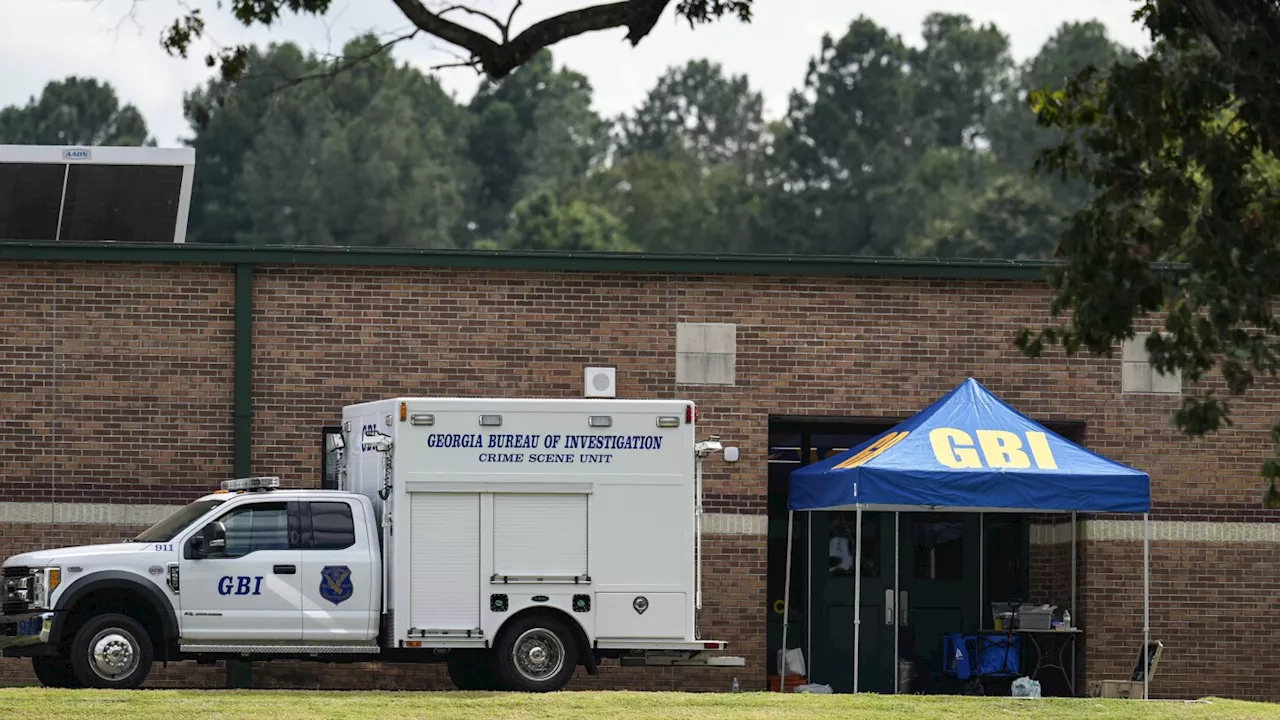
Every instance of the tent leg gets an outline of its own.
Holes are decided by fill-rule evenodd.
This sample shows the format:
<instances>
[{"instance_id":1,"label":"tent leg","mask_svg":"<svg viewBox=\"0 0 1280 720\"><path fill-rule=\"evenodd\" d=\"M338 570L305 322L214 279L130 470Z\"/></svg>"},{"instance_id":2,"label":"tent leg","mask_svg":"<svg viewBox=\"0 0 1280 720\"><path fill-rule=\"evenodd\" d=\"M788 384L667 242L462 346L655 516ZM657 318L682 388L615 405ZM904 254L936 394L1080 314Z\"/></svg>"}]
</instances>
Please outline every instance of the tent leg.
<instances>
[{"instance_id":1,"label":"tent leg","mask_svg":"<svg viewBox=\"0 0 1280 720\"><path fill-rule=\"evenodd\" d=\"M978 611L978 629L980 634L983 628L983 603L985 596L985 514L980 512L979 515L979 581L978 590L979 594Z\"/></svg>"},{"instance_id":2,"label":"tent leg","mask_svg":"<svg viewBox=\"0 0 1280 720\"><path fill-rule=\"evenodd\" d=\"M1071 566L1070 575L1071 581L1069 610L1077 612L1077 617L1079 617L1079 610L1076 606L1077 600L1077 529L1078 525L1076 512L1072 512L1071 517Z\"/></svg>"},{"instance_id":3,"label":"tent leg","mask_svg":"<svg viewBox=\"0 0 1280 720\"><path fill-rule=\"evenodd\" d=\"M1081 616L1080 611L1077 605L1077 513L1073 511L1071 515L1071 540L1070 601L1069 612L1075 612L1076 623ZM1076 687L1076 680L1077 644L1072 642L1071 673L1072 685Z\"/></svg>"},{"instance_id":4,"label":"tent leg","mask_svg":"<svg viewBox=\"0 0 1280 720\"><path fill-rule=\"evenodd\" d=\"M1143 600L1144 610L1143 629L1144 639L1142 653L1144 671L1143 676L1144 685L1143 690L1143 700L1149 699L1149 684L1150 658L1148 649L1150 630L1149 614L1150 610L1150 542L1149 513L1144 513L1143 523L1144 527L1144 593Z\"/></svg>"},{"instance_id":5,"label":"tent leg","mask_svg":"<svg viewBox=\"0 0 1280 720\"><path fill-rule=\"evenodd\" d=\"M898 667L901 661L899 631L901 614L902 610L898 605L901 601L900 581L899 577L900 557L900 529L899 525L900 513L895 511L894 516L894 588L893 603L894 609L893 620L894 630L893 634L894 650L893 672L894 682L894 694L900 694L900 679L901 673Z\"/></svg>"},{"instance_id":6,"label":"tent leg","mask_svg":"<svg viewBox=\"0 0 1280 720\"><path fill-rule=\"evenodd\" d=\"M805 582L804 596L805 600L804 612L806 633L803 643L805 654L807 677L814 677L813 650L813 642L812 637L813 629L813 589L814 585L813 576L813 514L810 510L804 517L805 540L803 545L806 560L804 564L805 572L804 578Z\"/></svg>"},{"instance_id":7,"label":"tent leg","mask_svg":"<svg viewBox=\"0 0 1280 720\"><path fill-rule=\"evenodd\" d=\"M854 607L855 611L854 624L853 677L853 690L856 695L859 688L860 623L861 607L861 576L862 542L862 508L859 504L856 509L855 534L855 556L854 560L855 572Z\"/></svg>"},{"instance_id":8,"label":"tent leg","mask_svg":"<svg viewBox=\"0 0 1280 720\"><path fill-rule=\"evenodd\" d=\"M780 692L785 692L787 669L787 640L789 625L789 608L791 577L793 535L794 519L794 510L789 510L788 517L788 530L787 534L784 591L784 608L783 612L782 647L781 666L779 667L780 683Z\"/></svg>"}]
</instances>

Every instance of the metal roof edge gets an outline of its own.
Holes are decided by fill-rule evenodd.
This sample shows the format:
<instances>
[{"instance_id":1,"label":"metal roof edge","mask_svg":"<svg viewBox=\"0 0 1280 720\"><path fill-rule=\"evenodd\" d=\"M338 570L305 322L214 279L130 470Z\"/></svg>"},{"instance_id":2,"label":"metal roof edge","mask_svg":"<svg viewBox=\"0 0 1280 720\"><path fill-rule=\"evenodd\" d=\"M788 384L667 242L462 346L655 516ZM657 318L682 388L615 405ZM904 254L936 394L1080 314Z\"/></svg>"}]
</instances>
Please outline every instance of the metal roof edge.
<instances>
[{"instance_id":1,"label":"metal roof edge","mask_svg":"<svg viewBox=\"0 0 1280 720\"><path fill-rule=\"evenodd\" d=\"M1044 281L1045 271L1058 263L1046 261L878 257L808 256L755 254L682 254L583 252L503 251L301 246L248 246L217 244L167 244L10 242L0 242L0 261L33 261L239 264L498 269L513 270L793 276L904 277L931 279L988 279Z\"/></svg>"}]
</instances>

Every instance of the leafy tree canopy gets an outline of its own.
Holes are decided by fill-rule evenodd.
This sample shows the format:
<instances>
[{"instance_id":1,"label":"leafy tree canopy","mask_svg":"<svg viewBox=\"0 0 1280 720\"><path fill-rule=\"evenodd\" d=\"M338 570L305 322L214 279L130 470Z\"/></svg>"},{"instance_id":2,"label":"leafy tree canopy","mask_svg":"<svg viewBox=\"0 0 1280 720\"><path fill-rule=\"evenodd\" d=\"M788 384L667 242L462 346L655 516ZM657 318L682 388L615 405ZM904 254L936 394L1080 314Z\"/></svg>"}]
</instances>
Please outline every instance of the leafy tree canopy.
<instances>
[{"instance_id":1,"label":"leafy tree canopy","mask_svg":"<svg viewBox=\"0 0 1280 720\"><path fill-rule=\"evenodd\" d=\"M31 98L25 106L14 106L0 109L0 142L8 144L31 144L125 146L155 145L155 140L149 137L147 125L139 110L132 105L121 105L114 88L95 79L72 76L46 85L38 98Z\"/></svg>"},{"instance_id":2,"label":"leafy tree canopy","mask_svg":"<svg viewBox=\"0 0 1280 720\"><path fill-rule=\"evenodd\" d=\"M1038 153L1037 166L1044 172L1079 181L1090 189L1090 199L1069 217L1057 251L1064 264L1052 272L1053 312L1064 321L1021 334L1020 345L1033 356L1050 346L1108 356L1118 342L1142 333L1154 367L1161 372L1179 371L1195 387L1175 416L1177 426L1195 437L1231 424L1229 397L1243 395L1261 377L1274 377L1280 364L1280 323L1274 311L1280 284L1280 102L1280 59L1274 41L1280 34L1280 4L1255 0L1146 0L1134 16L1149 30L1154 46L1149 54L1107 67L1086 67L1060 89L1031 94L1041 126L1065 132L1064 140ZM1280 456L1269 459L1262 470L1271 481L1266 503L1280 507L1275 478L1280 475ZM1272 433L1280 442L1280 423Z\"/></svg>"}]
</instances>

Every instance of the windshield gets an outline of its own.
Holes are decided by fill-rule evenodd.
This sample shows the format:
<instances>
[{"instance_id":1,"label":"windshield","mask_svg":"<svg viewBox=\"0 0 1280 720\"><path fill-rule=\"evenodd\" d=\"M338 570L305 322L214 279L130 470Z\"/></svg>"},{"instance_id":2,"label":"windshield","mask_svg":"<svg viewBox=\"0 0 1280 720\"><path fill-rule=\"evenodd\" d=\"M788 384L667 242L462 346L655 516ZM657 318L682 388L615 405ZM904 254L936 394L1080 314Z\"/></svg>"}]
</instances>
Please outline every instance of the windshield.
<instances>
[{"instance_id":1,"label":"windshield","mask_svg":"<svg viewBox=\"0 0 1280 720\"><path fill-rule=\"evenodd\" d=\"M171 541L180 531L187 527L195 520L213 508L225 502L224 500L200 500L192 503L177 511L146 530L134 538L133 542L154 543Z\"/></svg>"}]
</instances>

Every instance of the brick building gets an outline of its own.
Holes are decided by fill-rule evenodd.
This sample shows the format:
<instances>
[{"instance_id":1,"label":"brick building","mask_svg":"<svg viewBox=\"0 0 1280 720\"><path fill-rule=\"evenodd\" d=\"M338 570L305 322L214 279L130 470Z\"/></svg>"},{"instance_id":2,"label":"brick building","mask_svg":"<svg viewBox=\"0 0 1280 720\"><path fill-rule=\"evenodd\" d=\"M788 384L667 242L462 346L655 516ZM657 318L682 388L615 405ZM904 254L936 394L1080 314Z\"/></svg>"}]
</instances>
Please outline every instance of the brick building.
<instances>
[{"instance_id":1,"label":"brick building","mask_svg":"<svg viewBox=\"0 0 1280 720\"><path fill-rule=\"evenodd\" d=\"M1018 328L1046 320L1047 292L1036 265L767 258L586 257L169 246L0 244L0 449L0 555L49 546L111 541L132 534L226 478L249 473L279 475L287 485L316 487L326 482L325 432L333 432L343 404L398 394L579 397L584 365L616 365L619 397L688 397L701 405L700 433L720 435L743 450L737 465L713 464L706 485L704 634L726 639L748 662L746 669L625 669L609 666L572 686L724 690L735 675L746 689L765 689L780 640L786 527L786 472L800 463L855 444L918 411L970 375L1026 414L1100 453L1149 472L1152 478L1152 636L1166 646L1152 689L1153 697L1228 696L1279 700L1272 649L1280 620L1270 609L1280 575L1272 554L1280 540L1280 514L1260 509L1259 465L1271 449L1269 429L1280 394L1268 383L1235 406L1236 426L1207 440L1186 440L1170 425L1181 383L1151 378L1134 347L1111 359L1023 358L1011 342ZM1077 682L1126 677L1141 641L1142 523L1130 517L1079 517L1074 554L1070 523L1036 517L958 517L900 518L907 529L900 562L903 578L920 578L915 556L925 546L960 553L966 561L944 568L956 591L912 598L911 617L941 617L970 631L984 603L1015 597L1067 607L1086 637L1077 654ZM852 581L833 573L828 541L846 522L832 513L798 523L792 635L800 638L813 679L845 690L852 670ZM254 666L254 686L445 688L441 666L344 666L273 663ZM883 644L883 586L863 592L862 688L892 683L892 647ZM892 519L869 514L864 533L871 579L892 563ZM155 670L150 684L219 686L222 668L173 665ZM904 652L920 661L913 684L927 691L930 638L916 638ZM0 683L32 682L26 661L0 660ZM982 587L975 564L978 532L984 533ZM1079 581L1074 604L1069 581L1073 556ZM1040 678L1047 692L1059 690L1051 673Z\"/></svg>"}]
</instances>

